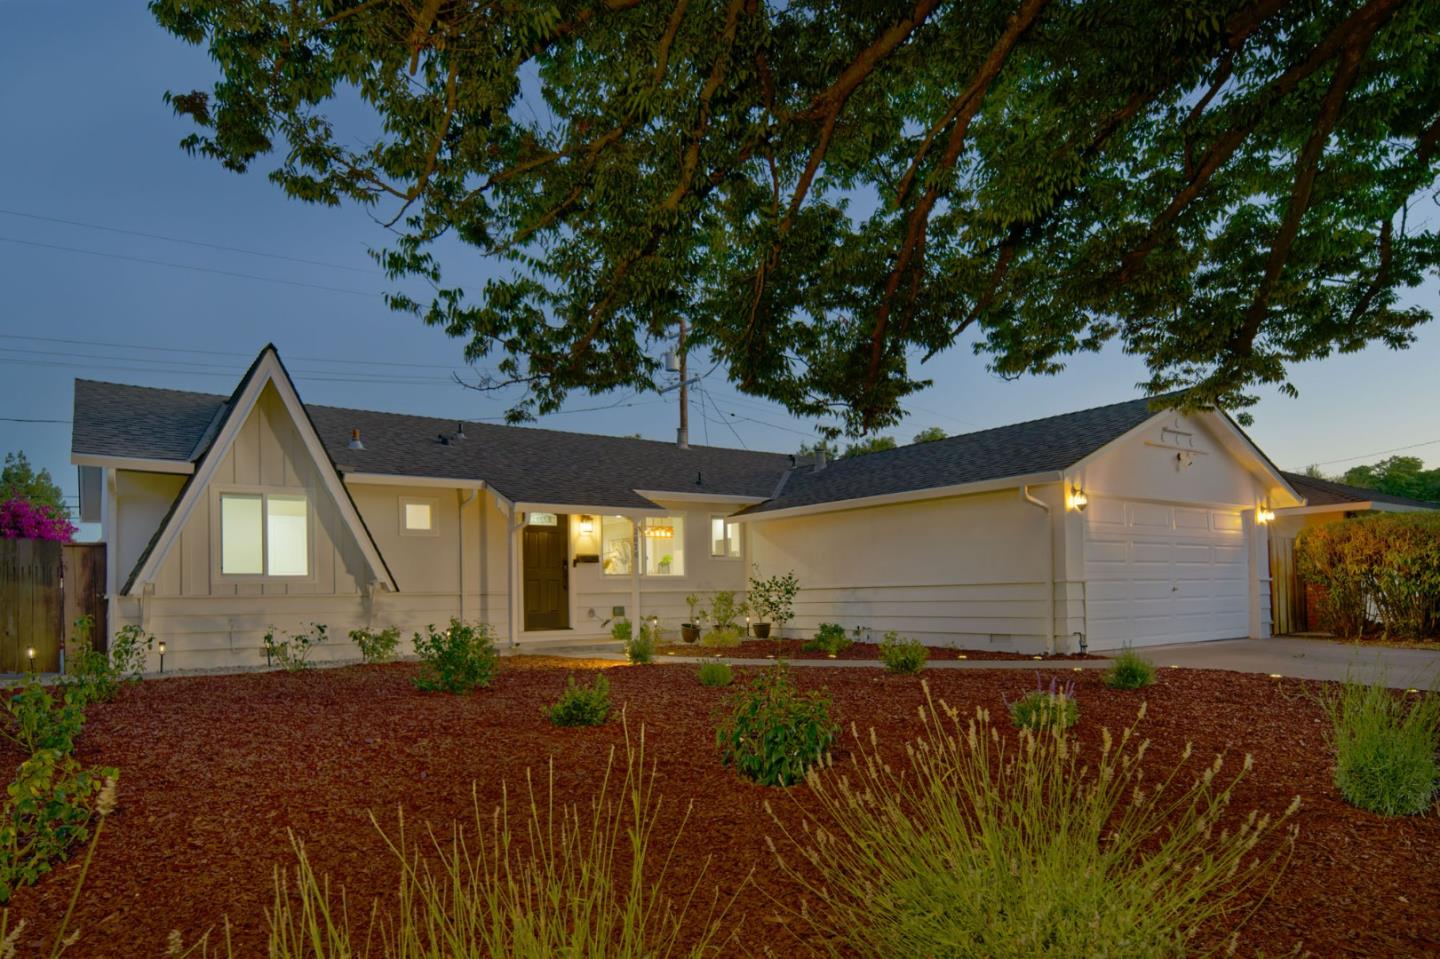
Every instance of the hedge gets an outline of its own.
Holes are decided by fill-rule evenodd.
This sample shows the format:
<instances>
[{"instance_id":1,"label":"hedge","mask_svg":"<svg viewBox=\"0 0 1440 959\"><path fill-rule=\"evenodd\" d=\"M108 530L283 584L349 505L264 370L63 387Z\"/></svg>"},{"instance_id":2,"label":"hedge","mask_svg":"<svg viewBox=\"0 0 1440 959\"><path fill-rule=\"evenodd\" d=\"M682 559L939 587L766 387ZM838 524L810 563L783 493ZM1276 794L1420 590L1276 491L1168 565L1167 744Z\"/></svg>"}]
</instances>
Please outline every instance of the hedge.
<instances>
[{"instance_id":1,"label":"hedge","mask_svg":"<svg viewBox=\"0 0 1440 959\"><path fill-rule=\"evenodd\" d=\"M1322 626L1339 635L1360 636L1371 619L1377 619L1386 636L1416 638L1431 635L1440 630L1440 513L1380 513L1304 529L1295 542L1297 569L1303 579L1325 589L1321 605Z\"/></svg>"}]
</instances>

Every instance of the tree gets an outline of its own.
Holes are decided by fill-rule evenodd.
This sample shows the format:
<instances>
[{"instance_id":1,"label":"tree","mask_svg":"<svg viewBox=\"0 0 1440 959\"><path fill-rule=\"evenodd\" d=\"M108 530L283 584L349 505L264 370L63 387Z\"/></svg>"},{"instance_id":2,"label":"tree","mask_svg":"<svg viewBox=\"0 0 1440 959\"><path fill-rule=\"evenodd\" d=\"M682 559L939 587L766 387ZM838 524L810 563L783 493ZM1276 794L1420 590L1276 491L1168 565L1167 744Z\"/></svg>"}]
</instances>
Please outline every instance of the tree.
<instances>
[{"instance_id":1,"label":"tree","mask_svg":"<svg viewBox=\"0 0 1440 959\"><path fill-rule=\"evenodd\" d=\"M0 501L20 499L49 508L54 514L66 519L70 519L70 512L65 502L64 495L47 470L43 468L36 474L23 451L6 454L3 467L0 471Z\"/></svg>"},{"instance_id":2,"label":"tree","mask_svg":"<svg viewBox=\"0 0 1440 959\"><path fill-rule=\"evenodd\" d=\"M1423 461L1419 457L1409 456L1392 456L1377 463L1353 467L1345 472L1343 481L1348 484L1377 490L1389 494L1440 503L1440 468L1425 470Z\"/></svg>"},{"instance_id":3,"label":"tree","mask_svg":"<svg viewBox=\"0 0 1440 959\"><path fill-rule=\"evenodd\" d=\"M846 458L880 451L893 449L897 448L897 442L893 437L886 435L880 435L860 440L847 445L843 455Z\"/></svg>"},{"instance_id":4,"label":"tree","mask_svg":"<svg viewBox=\"0 0 1440 959\"><path fill-rule=\"evenodd\" d=\"M947 438L947 433L939 427L931 426L922 430L914 436L913 442L917 444L942 440Z\"/></svg>"},{"instance_id":5,"label":"tree","mask_svg":"<svg viewBox=\"0 0 1440 959\"><path fill-rule=\"evenodd\" d=\"M375 254L392 280L421 279L434 294L389 293L388 303L464 340L466 360L499 359L481 388L525 384L511 419L556 410L570 390L656 389L657 352L683 316L692 348L711 352L740 391L777 401L799 416L836 417L854 437L897 423L906 396L929 384L918 367L939 352L972 344L1002 377L1059 372L1069 355L1115 342L1148 363L1147 388L1169 405L1247 407L1266 383L1290 392L1289 365L1377 342L1402 349L1431 314L1398 298L1440 264L1440 226L1405 213L1433 185L1440 162L1440 61L1429 42L1440 27L1435 0L1206 0L1145 4L1116 0L913 0L837 5L808 0L563 0L542 4L444 0L151 0L162 27L208 49L221 74L212 90L170 94L169 103L198 126L182 146L240 172L264 157L278 186L300 201L371 206L396 238ZM436 243L450 236L506 267L477 294L448 279Z\"/></svg>"}]
</instances>

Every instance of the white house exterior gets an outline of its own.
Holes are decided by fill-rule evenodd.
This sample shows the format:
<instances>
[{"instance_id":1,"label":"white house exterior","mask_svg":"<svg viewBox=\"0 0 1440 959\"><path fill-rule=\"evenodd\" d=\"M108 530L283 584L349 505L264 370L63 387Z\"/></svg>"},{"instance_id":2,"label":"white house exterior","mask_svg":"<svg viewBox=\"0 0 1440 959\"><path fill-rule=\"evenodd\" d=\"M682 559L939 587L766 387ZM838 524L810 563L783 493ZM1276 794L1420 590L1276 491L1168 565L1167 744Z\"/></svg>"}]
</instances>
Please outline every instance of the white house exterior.
<instances>
[{"instance_id":1,"label":"white house exterior","mask_svg":"<svg viewBox=\"0 0 1440 959\"><path fill-rule=\"evenodd\" d=\"M269 627L292 632L323 622L333 638L314 657L350 658L349 629L397 625L406 634L453 617L490 623L505 646L603 639L614 616L655 616L672 632L685 617L686 594L743 589L749 572L795 571L802 585L792 635L827 620L880 632L894 629L932 644L1041 652L1269 634L1266 532L1256 510L1300 506L1303 501L1236 426L1221 413L1151 413L1143 400L825 464L774 454L668 444L303 405L274 348L267 346L230 397L78 381L71 459L82 468L83 516L103 523L111 630L136 622L167 643L168 668L263 665L262 636Z\"/></svg>"}]
</instances>

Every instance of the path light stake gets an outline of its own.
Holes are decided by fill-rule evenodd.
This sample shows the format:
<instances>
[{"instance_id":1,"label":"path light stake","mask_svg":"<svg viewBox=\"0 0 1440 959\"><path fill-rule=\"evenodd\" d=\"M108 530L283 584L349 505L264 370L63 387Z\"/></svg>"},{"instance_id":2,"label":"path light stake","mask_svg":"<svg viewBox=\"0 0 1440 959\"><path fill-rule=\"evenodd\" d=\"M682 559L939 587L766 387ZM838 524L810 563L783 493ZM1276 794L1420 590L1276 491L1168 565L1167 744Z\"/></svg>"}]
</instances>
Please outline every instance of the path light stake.
<instances>
[{"instance_id":1,"label":"path light stake","mask_svg":"<svg viewBox=\"0 0 1440 959\"><path fill-rule=\"evenodd\" d=\"M29 662L29 670L32 676L35 674L35 663L36 651L34 647L27 647L27 655Z\"/></svg>"},{"instance_id":2,"label":"path light stake","mask_svg":"<svg viewBox=\"0 0 1440 959\"><path fill-rule=\"evenodd\" d=\"M160 659L159 666L159 671L161 675L163 675L164 669L164 660L166 649L166 645L163 640L158 643L158 650Z\"/></svg>"}]
</instances>

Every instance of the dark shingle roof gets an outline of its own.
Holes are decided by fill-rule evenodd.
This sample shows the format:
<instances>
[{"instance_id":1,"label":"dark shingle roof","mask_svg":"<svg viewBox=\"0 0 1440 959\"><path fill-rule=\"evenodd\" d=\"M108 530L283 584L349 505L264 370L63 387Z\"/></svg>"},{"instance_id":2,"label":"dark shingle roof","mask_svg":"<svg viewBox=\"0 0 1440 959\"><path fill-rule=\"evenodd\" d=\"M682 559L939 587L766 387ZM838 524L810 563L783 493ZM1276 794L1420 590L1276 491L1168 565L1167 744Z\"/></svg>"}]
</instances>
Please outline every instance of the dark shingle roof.
<instances>
[{"instance_id":1,"label":"dark shingle roof","mask_svg":"<svg viewBox=\"0 0 1440 959\"><path fill-rule=\"evenodd\" d=\"M1421 500L1387 494L1380 491L1312 477L1300 473L1284 472L1284 476L1297 491L1306 499L1308 506L1344 505L1367 502L1376 502L1427 509L1440 509L1440 504Z\"/></svg>"},{"instance_id":2,"label":"dark shingle roof","mask_svg":"<svg viewBox=\"0 0 1440 959\"><path fill-rule=\"evenodd\" d=\"M749 514L1046 472L1061 471L1146 421L1153 413L1146 398L1111 405L837 460L818 472L808 466L794 471L777 497L746 510Z\"/></svg>"},{"instance_id":3,"label":"dark shingle roof","mask_svg":"<svg viewBox=\"0 0 1440 959\"><path fill-rule=\"evenodd\" d=\"M520 427L465 423L466 440L445 444L437 438L455 432L456 420L309 405L307 410L332 460L342 471L407 476L483 480L508 499L528 502L644 508L655 505L632 491L639 489L757 497L769 496L791 461L788 455L698 446L685 450L663 442ZM228 397L80 380L76 385L72 451L78 454L125 456L189 461L202 440L209 443ZM352 427L361 429L365 451L348 450Z\"/></svg>"}]
</instances>

